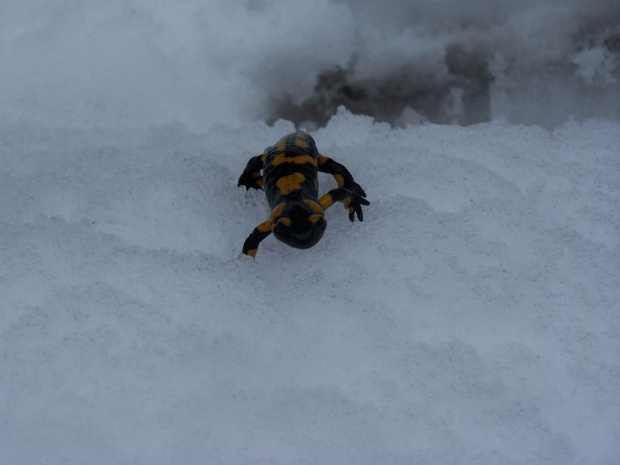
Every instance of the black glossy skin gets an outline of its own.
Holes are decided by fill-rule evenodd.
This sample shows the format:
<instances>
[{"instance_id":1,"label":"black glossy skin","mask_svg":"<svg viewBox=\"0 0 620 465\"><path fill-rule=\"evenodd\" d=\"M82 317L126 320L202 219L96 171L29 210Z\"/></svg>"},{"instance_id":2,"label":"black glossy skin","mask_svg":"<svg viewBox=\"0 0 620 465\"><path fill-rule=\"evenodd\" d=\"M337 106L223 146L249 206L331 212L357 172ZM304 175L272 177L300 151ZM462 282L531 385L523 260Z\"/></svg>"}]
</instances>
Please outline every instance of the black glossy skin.
<instances>
[{"instance_id":1,"label":"black glossy skin","mask_svg":"<svg viewBox=\"0 0 620 465\"><path fill-rule=\"evenodd\" d=\"M237 185L259 189L264 188L268 203L272 211L270 218L255 229L244 244L243 253L254 257L260 242L272 232L281 241L294 248L307 249L316 244L322 237L326 227L324 211L336 201L342 201L350 212L349 216L352 222L356 213L359 220L363 220L361 206L370 204L364 199L366 195L345 167L319 153L312 137L304 132L295 132L284 137L274 145L265 149L264 154L251 158L239 180ZM318 198L318 171L326 172L334 175L340 187Z\"/></svg>"}]
</instances>

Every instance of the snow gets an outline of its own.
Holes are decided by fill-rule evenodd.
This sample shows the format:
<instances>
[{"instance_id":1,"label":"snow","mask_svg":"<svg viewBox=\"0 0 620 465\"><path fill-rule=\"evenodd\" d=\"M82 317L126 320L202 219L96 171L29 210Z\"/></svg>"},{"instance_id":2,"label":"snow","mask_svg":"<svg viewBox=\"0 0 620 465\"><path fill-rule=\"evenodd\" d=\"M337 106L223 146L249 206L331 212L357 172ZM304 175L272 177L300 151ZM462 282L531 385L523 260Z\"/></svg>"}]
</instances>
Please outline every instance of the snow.
<instances>
[{"instance_id":1,"label":"snow","mask_svg":"<svg viewBox=\"0 0 620 465\"><path fill-rule=\"evenodd\" d=\"M398 99L416 102L415 110L436 121L452 122L451 104L445 116L441 110L443 100L450 101L457 90L472 98L470 112L485 114L490 97L492 115L518 123L560 125L571 115L579 119L595 117L617 118L620 98L620 50L616 44L620 35L620 7L609 0L557 0L531 1L493 0L457 1L392 0L386 3L367 0L208 0L106 0L44 0L2 1L0 7L0 120L26 120L49 126L125 128L178 121L198 133L212 124L248 124L257 120L277 120L288 101L298 105L311 98L322 77L343 70L346 87L365 93L370 102L361 108L397 118L412 102L397 106ZM314 112L323 113L325 104L330 110L343 91L342 86L325 87ZM455 58L446 57L446 49L455 48ZM500 70L487 63L502 63Z\"/></svg>"},{"instance_id":2,"label":"snow","mask_svg":"<svg viewBox=\"0 0 620 465\"><path fill-rule=\"evenodd\" d=\"M158 0L0 1L0 465L121 464L502 464L617 465L620 461L620 92L620 10L607 0L431 2L411 1L180 0L174 3ZM310 250L291 249L270 236L261 244L255 261L240 254L244 239L269 213L263 193L235 187L247 160L297 127L309 129L322 152L347 166L369 196L363 223L351 223L339 204L328 210L326 235ZM320 175L322 193L336 186L331 176ZM468 126L431 124L438 122L484 122ZM337 105L344 92L353 112Z\"/></svg>"},{"instance_id":3,"label":"snow","mask_svg":"<svg viewBox=\"0 0 620 465\"><path fill-rule=\"evenodd\" d=\"M619 219L619 168L620 124L616 121L570 122L555 130L496 122L469 127L425 125L396 129L341 109L325 128L313 132L320 150L348 166L371 200L363 223L350 224L345 211L335 205L328 213L328 228L321 242L309 250L292 249L270 237L261 244L256 260L238 256L245 238L268 213L263 193L235 187L246 160L294 128L291 123L220 126L195 134L177 123L138 130L48 129L34 125L1 125L0 134L2 165L0 185L0 294L1 298L0 445L6 464L112 463L157 464L246 463L495 463L615 464L620 456ZM320 175L322 191L336 185L329 176Z\"/></svg>"}]
</instances>

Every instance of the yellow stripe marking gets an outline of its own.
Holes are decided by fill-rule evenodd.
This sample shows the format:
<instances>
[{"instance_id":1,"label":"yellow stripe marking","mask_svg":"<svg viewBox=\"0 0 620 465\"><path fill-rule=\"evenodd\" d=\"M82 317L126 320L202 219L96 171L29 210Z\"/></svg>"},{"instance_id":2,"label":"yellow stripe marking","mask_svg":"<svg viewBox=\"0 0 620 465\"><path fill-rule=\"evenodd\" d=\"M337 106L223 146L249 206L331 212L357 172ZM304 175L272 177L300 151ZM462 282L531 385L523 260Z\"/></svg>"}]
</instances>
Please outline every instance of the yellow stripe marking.
<instances>
[{"instance_id":1,"label":"yellow stripe marking","mask_svg":"<svg viewBox=\"0 0 620 465\"><path fill-rule=\"evenodd\" d=\"M343 176L339 174L334 174L333 177L341 188L345 186L345 182Z\"/></svg>"},{"instance_id":2,"label":"yellow stripe marking","mask_svg":"<svg viewBox=\"0 0 620 465\"><path fill-rule=\"evenodd\" d=\"M305 177L302 173L296 172L290 175L281 178L276 182L276 186L281 190L282 195L288 195L293 192L301 189L301 183L305 181Z\"/></svg>"},{"instance_id":3,"label":"yellow stripe marking","mask_svg":"<svg viewBox=\"0 0 620 465\"><path fill-rule=\"evenodd\" d=\"M275 147L278 152L285 152L286 148L286 143L284 139L278 141Z\"/></svg>"},{"instance_id":4,"label":"yellow stripe marking","mask_svg":"<svg viewBox=\"0 0 620 465\"><path fill-rule=\"evenodd\" d=\"M270 217L273 219L274 219L280 216L282 213L285 207L285 202L283 202L279 204L272 210Z\"/></svg>"},{"instance_id":5,"label":"yellow stripe marking","mask_svg":"<svg viewBox=\"0 0 620 465\"><path fill-rule=\"evenodd\" d=\"M304 200L304 202L314 211L318 213L323 213L324 210L318 202L308 199Z\"/></svg>"},{"instance_id":6,"label":"yellow stripe marking","mask_svg":"<svg viewBox=\"0 0 620 465\"><path fill-rule=\"evenodd\" d=\"M262 233L268 232L271 231L271 225L272 221L271 220L267 220L257 226L258 231Z\"/></svg>"},{"instance_id":7,"label":"yellow stripe marking","mask_svg":"<svg viewBox=\"0 0 620 465\"><path fill-rule=\"evenodd\" d=\"M246 252L247 255L253 258L255 258L255 257L257 253L257 249L251 249Z\"/></svg>"},{"instance_id":8,"label":"yellow stripe marking","mask_svg":"<svg viewBox=\"0 0 620 465\"><path fill-rule=\"evenodd\" d=\"M313 223L315 223L321 219L322 217L323 219L323 214L317 213L309 216L309 220Z\"/></svg>"},{"instance_id":9,"label":"yellow stripe marking","mask_svg":"<svg viewBox=\"0 0 620 465\"><path fill-rule=\"evenodd\" d=\"M317 166L317 162L315 158L309 155L301 155L292 157L288 157L283 154L279 154L274 157L272 164L273 166L277 166L284 163L301 164L311 163L313 166Z\"/></svg>"},{"instance_id":10,"label":"yellow stripe marking","mask_svg":"<svg viewBox=\"0 0 620 465\"><path fill-rule=\"evenodd\" d=\"M329 158L323 155L320 155L319 158L318 162L319 166L322 166L330 160Z\"/></svg>"},{"instance_id":11,"label":"yellow stripe marking","mask_svg":"<svg viewBox=\"0 0 620 465\"><path fill-rule=\"evenodd\" d=\"M332 196L329 194L324 194L319 200L320 205L325 209L329 208L333 203L334 202Z\"/></svg>"},{"instance_id":12,"label":"yellow stripe marking","mask_svg":"<svg viewBox=\"0 0 620 465\"><path fill-rule=\"evenodd\" d=\"M295 142L295 145L303 149L308 148L309 144L304 140L301 138L297 138Z\"/></svg>"}]
</instances>

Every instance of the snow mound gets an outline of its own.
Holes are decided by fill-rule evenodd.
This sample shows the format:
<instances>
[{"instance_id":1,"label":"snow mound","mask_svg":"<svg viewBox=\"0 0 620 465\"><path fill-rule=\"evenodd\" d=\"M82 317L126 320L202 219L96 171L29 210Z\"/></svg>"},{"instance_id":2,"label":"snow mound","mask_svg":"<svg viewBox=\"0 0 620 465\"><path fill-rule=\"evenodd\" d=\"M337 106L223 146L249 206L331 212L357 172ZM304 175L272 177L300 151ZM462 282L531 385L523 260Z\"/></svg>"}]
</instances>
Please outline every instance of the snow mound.
<instances>
[{"instance_id":1,"label":"snow mound","mask_svg":"<svg viewBox=\"0 0 620 465\"><path fill-rule=\"evenodd\" d=\"M425 125L398 129L340 110L325 128L313 133L320 150L347 166L369 194L364 223L351 224L340 206L329 209L327 233L316 247L304 251L286 247L271 237L262 243L255 261L239 256L244 239L268 212L263 194L234 187L246 160L294 128L290 122L216 127L197 135L176 124L133 131L58 129L6 124L0 125L0 359L0 448L7 464L110 463L157 464L252 463L330 463L613 464L620 455L620 362L619 271L620 123L604 121L571 122L553 131L498 122L468 127ZM336 185L328 175L320 177L322 192Z\"/></svg>"}]
</instances>

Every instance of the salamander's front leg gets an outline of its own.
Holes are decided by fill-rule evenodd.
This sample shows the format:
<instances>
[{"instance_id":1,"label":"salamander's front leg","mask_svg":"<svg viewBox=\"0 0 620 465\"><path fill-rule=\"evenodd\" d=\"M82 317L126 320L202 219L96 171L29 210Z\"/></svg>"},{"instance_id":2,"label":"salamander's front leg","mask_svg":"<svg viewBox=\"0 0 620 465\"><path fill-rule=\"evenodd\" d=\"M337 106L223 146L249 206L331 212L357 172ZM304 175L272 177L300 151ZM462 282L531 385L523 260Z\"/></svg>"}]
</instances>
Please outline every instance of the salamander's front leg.
<instances>
[{"instance_id":1,"label":"salamander's front leg","mask_svg":"<svg viewBox=\"0 0 620 465\"><path fill-rule=\"evenodd\" d=\"M242 253L255 258L259 244L263 240L271 234L271 229L272 219L265 221L257 226L253 231L248 237L244 243Z\"/></svg>"},{"instance_id":2,"label":"salamander's front leg","mask_svg":"<svg viewBox=\"0 0 620 465\"><path fill-rule=\"evenodd\" d=\"M366 197L366 194L359 184L354 181L353 177L347 169L341 164L323 155L320 155L318 161L318 170L332 175L340 188L344 188L355 193L360 195L362 197Z\"/></svg>"},{"instance_id":3,"label":"salamander's front leg","mask_svg":"<svg viewBox=\"0 0 620 465\"><path fill-rule=\"evenodd\" d=\"M363 221L363 214L361 206L371 204L359 194L344 188L338 188L330 191L319 199L319 202L324 209L328 208L334 203L338 201L342 202L349 213L349 218L352 223L356 214L359 221Z\"/></svg>"},{"instance_id":4,"label":"salamander's front leg","mask_svg":"<svg viewBox=\"0 0 620 465\"><path fill-rule=\"evenodd\" d=\"M260 155L251 158L248 162L244 171L240 177L238 182L238 186L245 186L247 191L250 188L259 189L263 189L263 180L260 172L263 167L265 155Z\"/></svg>"}]
</instances>

